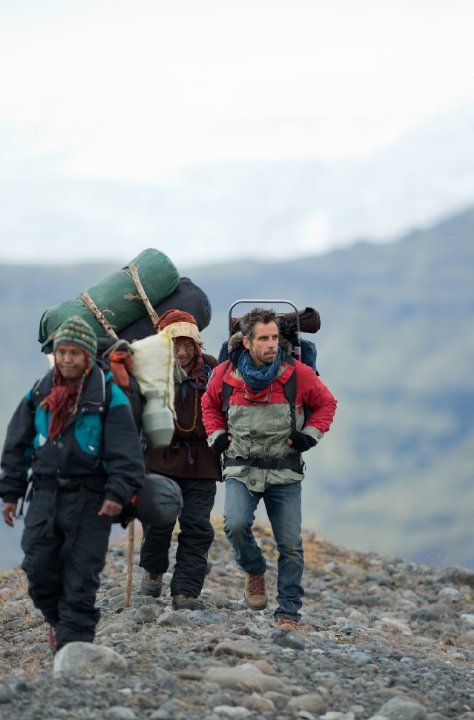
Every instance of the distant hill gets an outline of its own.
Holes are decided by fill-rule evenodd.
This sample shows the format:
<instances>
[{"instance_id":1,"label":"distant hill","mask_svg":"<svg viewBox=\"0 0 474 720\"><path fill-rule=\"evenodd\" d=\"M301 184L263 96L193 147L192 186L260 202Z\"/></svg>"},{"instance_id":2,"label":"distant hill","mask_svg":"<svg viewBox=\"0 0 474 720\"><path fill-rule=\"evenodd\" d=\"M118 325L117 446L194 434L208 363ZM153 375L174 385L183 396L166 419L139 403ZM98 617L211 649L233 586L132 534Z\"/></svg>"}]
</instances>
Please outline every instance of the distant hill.
<instances>
[{"instance_id":1,"label":"distant hill","mask_svg":"<svg viewBox=\"0 0 474 720\"><path fill-rule=\"evenodd\" d=\"M335 424L323 442L307 457L308 475L305 481L304 524L329 538L357 549L370 549L399 554L415 560L448 564L459 563L474 567L471 522L474 500L473 465L474 435L473 428L474 386L472 363L474 346L472 269L474 257L474 207L429 228L415 231L394 242L382 245L366 242L320 257L309 257L291 262L265 263L244 259L239 263L180 269L182 275L188 275L208 293L213 306L213 321L204 334L207 348L215 354L226 335L228 306L238 297L287 297L299 306L314 305L321 313L322 329L315 337L318 348L318 366L321 376L340 401ZM39 318L45 307L70 297L114 268L111 264L73 267L0 267L1 327L5 350L1 357L2 428L22 393L46 366L36 341Z\"/></svg>"}]
</instances>

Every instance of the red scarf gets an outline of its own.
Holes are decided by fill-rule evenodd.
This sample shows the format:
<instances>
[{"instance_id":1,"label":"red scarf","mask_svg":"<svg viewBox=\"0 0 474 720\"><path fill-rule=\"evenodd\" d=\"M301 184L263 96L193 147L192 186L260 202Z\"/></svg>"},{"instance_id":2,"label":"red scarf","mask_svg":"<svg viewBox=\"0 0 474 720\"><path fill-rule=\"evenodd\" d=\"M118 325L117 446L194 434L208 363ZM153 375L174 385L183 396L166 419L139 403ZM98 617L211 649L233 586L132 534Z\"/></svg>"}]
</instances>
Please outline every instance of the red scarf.
<instances>
[{"instance_id":1,"label":"red scarf","mask_svg":"<svg viewBox=\"0 0 474 720\"><path fill-rule=\"evenodd\" d=\"M48 433L49 439L54 440L62 431L70 415L75 415L85 379L90 369L88 365L80 381L76 384L64 384L64 380L57 369L54 370L53 383L53 387L49 395L40 403L40 407L47 409L52 413Z\"/></svg>"},{"instance_id":2,"label":"red scarf","mask_svg":"<svg viewBox=\"0 0 474 720\"><path fill-rule=\"evenodd\" d=\"M55 385L49 395L41 402L40 406L49 410L52 414L49 429L49 438L54 439L61 433L66 423L68 418L74 411L77 403L80 386L80 384L75 385Z\"/></svg>"},{"instance_id":3,"label":"red scarf","mask_svg":"<svg viewBox=\"0 0 474 720\"><path fill-rule=\"evenodd\" d=\"M186 371L187 379L193 383L200 388L206 389L208 378L208 374L205 368L205 364L202 355L201 347L193 340L195 348L195 353L194 357Z\"/></svg>"}]
</instances>

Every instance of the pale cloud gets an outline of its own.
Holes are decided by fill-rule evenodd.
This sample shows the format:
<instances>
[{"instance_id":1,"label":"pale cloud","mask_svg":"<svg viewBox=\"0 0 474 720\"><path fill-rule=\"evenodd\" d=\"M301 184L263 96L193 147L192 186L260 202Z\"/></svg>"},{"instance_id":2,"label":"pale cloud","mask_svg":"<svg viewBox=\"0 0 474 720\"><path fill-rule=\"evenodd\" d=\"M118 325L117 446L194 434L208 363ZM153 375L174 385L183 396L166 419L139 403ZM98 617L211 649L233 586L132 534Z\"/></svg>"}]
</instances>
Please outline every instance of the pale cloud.
<instances>
[{"instance_id":1,"label":"pale cloud","mask_svg":"<svg viewBox=\"0 0 474 720\"><path fill-rule=\"evenodd\" d=\"M18 127L37 127L39 147L62 157L62 172L70 176L142 182L162 181L194 165L218 161L258 161L312 157L319 158L361 157L387 144L440 109L472 99L472 4L456 0L449 3L420 0L332 0L289 0L224 2L218 0L186 1L45 3L40 14L34 3L18 1L0 22L0 92L3 99L0 121Z\"/></svg>"}]
</instances>

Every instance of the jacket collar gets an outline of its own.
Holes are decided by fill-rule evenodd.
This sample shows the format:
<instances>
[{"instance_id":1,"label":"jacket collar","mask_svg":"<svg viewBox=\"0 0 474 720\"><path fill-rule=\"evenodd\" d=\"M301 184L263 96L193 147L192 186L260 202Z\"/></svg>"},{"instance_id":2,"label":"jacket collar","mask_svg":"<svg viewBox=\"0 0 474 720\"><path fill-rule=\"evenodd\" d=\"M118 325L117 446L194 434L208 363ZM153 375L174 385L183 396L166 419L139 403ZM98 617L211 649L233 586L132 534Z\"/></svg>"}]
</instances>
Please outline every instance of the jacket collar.
<instances>
[{"instance_id":1,"label":"jacket collar","mask_svg":"<svg viewBox=\"0 0 474 720\"><path fill-rule=\"evenodd\" d=\"M102 369L95 363L94 363L87 379L80 398L79 406L88 405L94 407L105 404L106 400L106 378ZM35 391L37 401L40 402L51 392L53 385L54 368L52 369L40 380Z\"/></svg>"},{"instance_id":2,"label":"jacket collar","mask_svg":"<svg viewBox=\"0 0 474 720\"><path fill-rule=\"evenodd\" d=\"M246 386L242 375L236 366L232 364L225 373L223 380L233 387L245 387L248 392L258 395L260 393L255 393ZM275 382L280 382L283 386L287 381L295 370L295 366L283 360L279 369ZM258 392L266 392L266 387L264 390Z\"/></svg>"}]
</instances>

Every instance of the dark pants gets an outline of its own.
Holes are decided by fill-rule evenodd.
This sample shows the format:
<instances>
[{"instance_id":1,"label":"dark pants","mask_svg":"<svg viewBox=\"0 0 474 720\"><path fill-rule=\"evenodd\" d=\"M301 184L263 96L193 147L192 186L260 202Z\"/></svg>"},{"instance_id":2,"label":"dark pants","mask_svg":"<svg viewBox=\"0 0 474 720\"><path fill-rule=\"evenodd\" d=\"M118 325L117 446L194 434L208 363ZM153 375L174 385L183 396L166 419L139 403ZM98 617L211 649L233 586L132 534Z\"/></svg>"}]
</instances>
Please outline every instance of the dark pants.
<instances>
[{"instance_id":1,"label":"dark pants","mask_svg":"<svg viewBox=\"0 0 474 720\"><path fill-rule=\"evenodd\" d=\"M35 605L42 613L46 621L55 627L58 648L72 641L93 642L100 612L95 607L96 594L99 587L99 575L104 566L111 526L111 518L97 515L104 499L102 494L83 487L84 505L78 523L76 537L66 558L61 558L61 550L70 529L77 521L77 503L78 491L58 491L55 504L55 491L48 489L35 490L25 519L25 527L22 538L22 548L25 554L22 566L27 576L29 593ZM56 515L54 526L47 527L56 503Z\"/></svg>"},{"instance_id":2,"label":"dark pants","mask_svg":"<svg viewBox=\"0 0 474 720\"><path fill-rule=\"evenodd\" d=\"M203 479L175 479L181 489L183 498L183 508L179 518L180 530L174 572L170 587L172 596L182 594L191 597L198 597L203 586L206 573L208 551L214 538L214 531L210 521L210 514L214 504L216 489L215 481ZM155 575L166 572L169 566L169 550L174 524L165 527L147 526L144 530L144 538L140 553L140 565L151 574Z\"/></svg>"}]
</instances>

